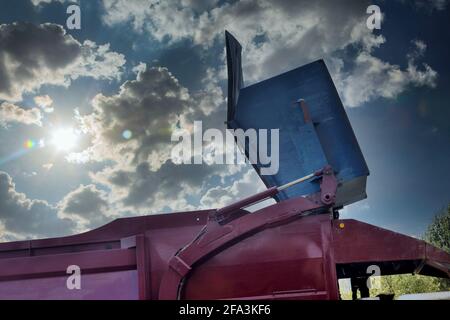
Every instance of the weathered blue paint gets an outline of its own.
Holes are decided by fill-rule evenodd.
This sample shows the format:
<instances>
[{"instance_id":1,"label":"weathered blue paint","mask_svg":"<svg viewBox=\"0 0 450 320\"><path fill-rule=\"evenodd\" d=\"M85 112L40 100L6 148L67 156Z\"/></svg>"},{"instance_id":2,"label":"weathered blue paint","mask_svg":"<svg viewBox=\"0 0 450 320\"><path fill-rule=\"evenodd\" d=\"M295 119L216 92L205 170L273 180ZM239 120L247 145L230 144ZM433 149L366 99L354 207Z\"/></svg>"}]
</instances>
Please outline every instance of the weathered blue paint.
<instances>
[{"instance_id":1,"label":"weathered blue paint","mask_svg":"<svg viewBox=\"0 0 450 320\"><path fill-rule=\"evenodd\" d=\"M228 116L228 127L234 129L279 129L280 143L280 167L278 173L270 176L259 175L267 186L279 186L320 169L328 164L332 166L340 183L337 194L337 206L345 205L365 198L366 178L370 173L332 79L323 60L319 60L250 86L244 88L241 65L241 46L228 32L226 36L229 83ZM319 180L313 180L287 189L278 195L278 201L303 195L319 192ZM303 112L298 102L299 99L305 99L312 122L305 121ZM259 163L254 166L258 173L262 165Z\"/></svg>"}]
</instances>

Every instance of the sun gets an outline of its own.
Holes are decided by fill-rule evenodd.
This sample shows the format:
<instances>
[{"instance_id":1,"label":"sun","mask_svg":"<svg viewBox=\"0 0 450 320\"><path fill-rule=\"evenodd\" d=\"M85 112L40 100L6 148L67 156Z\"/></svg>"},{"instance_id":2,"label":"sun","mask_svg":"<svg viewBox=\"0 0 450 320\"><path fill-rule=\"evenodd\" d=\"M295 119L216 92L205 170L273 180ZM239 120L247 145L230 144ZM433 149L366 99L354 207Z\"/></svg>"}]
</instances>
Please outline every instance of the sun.
<instances>
[{"instance_id":1,"label":"sun","mask_svg":"<svg viewBox=\"0 0 450 320\"><path fill-rule=\"evenodd\" d=\"M54 130L51 136L51 143L57 150L62 151L68 151L72 149L77 145L78 139L78 134L71 128L61 128Z\"/></svg>"}]
</instances>

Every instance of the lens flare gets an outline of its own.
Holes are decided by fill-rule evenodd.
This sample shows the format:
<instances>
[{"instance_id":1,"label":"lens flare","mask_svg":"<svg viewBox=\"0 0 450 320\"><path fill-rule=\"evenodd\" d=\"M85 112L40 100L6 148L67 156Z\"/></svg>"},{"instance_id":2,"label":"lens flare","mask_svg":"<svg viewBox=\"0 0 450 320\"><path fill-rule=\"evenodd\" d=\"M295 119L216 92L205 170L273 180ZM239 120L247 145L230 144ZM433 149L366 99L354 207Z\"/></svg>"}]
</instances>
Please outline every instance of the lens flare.
<instances>
[{"instance_id":1,"label":"lens flare","mask_svg":"<svg viewBox=\"0 0 450 320\"><path fill-rule=\"evenodd\" d=\"M132 132L129 130L124 130L122 134L123 138L127 139L127 140L132 138Z\"/></svg>"},{"instance_id":2,"label":"lens flare","mask_svg":"<svg viewBox=\"0 0 450 320\"><path fill-rule=\"evenodd\" d=\"M36 142L35 141L31 139L27 139L24 144L24 147L27 149L31 149L35 147L36 146Z\"/></svg>"}]
</instances>

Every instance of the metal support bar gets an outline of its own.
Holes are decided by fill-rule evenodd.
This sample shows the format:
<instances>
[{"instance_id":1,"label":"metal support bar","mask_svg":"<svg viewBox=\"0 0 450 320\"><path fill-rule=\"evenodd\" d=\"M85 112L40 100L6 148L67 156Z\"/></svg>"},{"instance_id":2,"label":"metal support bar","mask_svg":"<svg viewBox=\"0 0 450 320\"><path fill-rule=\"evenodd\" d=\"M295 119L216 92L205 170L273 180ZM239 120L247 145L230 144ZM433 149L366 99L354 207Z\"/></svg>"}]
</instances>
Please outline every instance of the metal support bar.
<instances>
[{"instance_id":1,"label":"metal support bar","mask_svg":"<svg viewBox=\"0 0 450 320\"><path fill-rule=\"evenodd\" d=\"M285 184L277 188L278 192L279 192L290 187L303 182L312 178L316 176L321 176L323 171L324 170L321 170L317 171L308 175Z\"/></svg>"},{"instance_id":2,"label":"metal support bar","mask_svg":"<svg viewBox=\"0 0 450 320\"><path fill-rule=\"evenodd\" d=\"M272 187L264 191L254 195L248 197L229 205L217 210L213 215L216 221L223 221L227 215L238 210L263 201L271 198L281 191L300 183L304 182L314 177L322 176L324 170L319 170L306 176L300 178L285 184L279 187Z\"/></svg>"}]
</instances>

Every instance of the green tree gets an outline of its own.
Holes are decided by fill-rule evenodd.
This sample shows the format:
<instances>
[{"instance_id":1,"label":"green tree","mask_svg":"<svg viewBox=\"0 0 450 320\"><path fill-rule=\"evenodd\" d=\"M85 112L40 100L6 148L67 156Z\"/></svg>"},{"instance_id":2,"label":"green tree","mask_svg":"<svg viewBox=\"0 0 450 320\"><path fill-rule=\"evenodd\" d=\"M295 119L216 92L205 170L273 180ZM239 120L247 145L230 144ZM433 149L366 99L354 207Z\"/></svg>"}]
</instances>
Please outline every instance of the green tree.
<instances>
[{"instance_id":1,"label":"green tree","mask_svg":"<svg viewBox=\"0 0 450 320\"><path fill-rule=\"evenodd\" d=\"M424 239L435 246L444 250L450 253L450 203L446 210L442 210L442 212L436 215L433 221L430 225L425 233Z\"/></svg>"},{"instance_id":2,"label":"green tree","mask_svg":"<svg viewBox=\"0 0 450 320\"><path fill-rule=\"evenodd\" d=\"M381 288L370 290L370 296L376 296L379 294L394 294L397 296L405 294L423 293L427 292L448 291L450 290L450 279L445 279L419 275L405 274L401 275L383 276L380 278L381 284ZM428 227L423 237L424 240L437 247L450 253L450 203L447 208L436 214L432 222ZM342 292L342 299L351 299L351 292Z\"/></svg>"},{"instance_id":3,"label":"green tree","mask_svg":"<svg viewBox=\"0 0 450 320\"><path fill-rule=\"evenodd\" d=\"M385 276L381 277L381 288L377 290L371 290L371 296L375 296L380 293L393 293L397 296L405 294L422 293L427 292L446 291L450 290L450 279L445 279L419 275L403 274L399 275ZM437 247L450 253L450 203L447 208L436 214L432 222L428 227L423 237L424 240Z\"/></svg>"},{"instance_id":4,"label":"green tree","mask_svg":"<svg viewBox=\"0 0 450 320\"><path fill-rule=\"evenodd\" d=\"M442 291L441 286L441 279L433 277L419 275L405 274L398 275L386 276L381 277L381 289L371 291L371 295L375 296L380 293L387 293L394 294L398 296L406 294L433 292Z\"/></svg>"},{"instance_id":5,"label":"green tree","mask_svg":"<svg viewBox=\"0 0 450 320\"><path fill-rule=\"evenodd\" d=\"M435 216L433 221L430 225L425 233L424 240L441 249L446 251L446 252L450 253L450 203L448 207ZM450 279L439 279L439 290L450 290Z\"/></svg>"}]
</instances>

